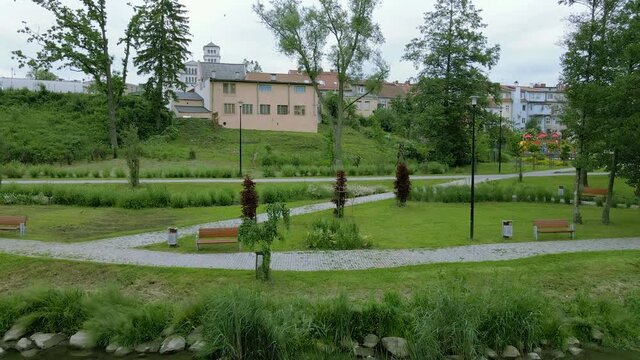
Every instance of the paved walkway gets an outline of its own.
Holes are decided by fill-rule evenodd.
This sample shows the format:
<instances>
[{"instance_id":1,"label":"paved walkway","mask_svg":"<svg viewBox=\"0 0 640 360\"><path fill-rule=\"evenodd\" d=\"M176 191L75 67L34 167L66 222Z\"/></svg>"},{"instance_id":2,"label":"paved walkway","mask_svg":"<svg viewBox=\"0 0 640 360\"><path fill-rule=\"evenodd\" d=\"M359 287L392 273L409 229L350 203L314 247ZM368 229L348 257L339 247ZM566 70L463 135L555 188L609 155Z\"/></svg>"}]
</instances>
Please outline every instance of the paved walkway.
<instances>
[{"instance_id":1,"label":"paved walkway","mask_svg":"<svg viewBox=\"0 0 640 360\"><path fill-rule=\"evenodd\" d=\"M356 270L436 263L493 261L523 258L544 254L555 254L571 252L603 251L612 250L640 250L640 238L572 241L551 241L523 243L506 243L475 245L438 249L318 251L277 252L273 254L272 267L276 270L309 271L336 270ZM184 254L136 249L138 247L166 241L166 232L152 232L101 240L77 243L62 243L12 239L0 239L0 251L12 254L60 259L88 261L102 263L173 267L223 269L254 269L254 253L196 254ZM237 226L240 222L239 218L188 227L180 229L181 235L194 234L200 226L215 227ZM302 215L331 209L334 205L329 202L298 207L291 210L292 215ZM346 206L350 206L394 198L393 193L385 193L350 199ZM476 183L517 177L517 173L505 175L476 175ZM556 170L527 173L527 176L557 176ZM439 186L447 186L469 182L468 176ZM258 220L263 221L265 215L261 213Z\"/></svg>"}]
</instances>

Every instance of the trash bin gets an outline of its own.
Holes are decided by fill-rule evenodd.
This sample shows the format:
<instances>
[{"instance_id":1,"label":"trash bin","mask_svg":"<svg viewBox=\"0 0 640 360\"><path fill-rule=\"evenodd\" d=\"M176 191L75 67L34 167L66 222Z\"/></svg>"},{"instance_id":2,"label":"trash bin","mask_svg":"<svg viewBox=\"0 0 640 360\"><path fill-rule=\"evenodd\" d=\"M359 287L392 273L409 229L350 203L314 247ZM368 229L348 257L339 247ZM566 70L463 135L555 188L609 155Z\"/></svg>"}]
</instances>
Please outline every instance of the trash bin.
<instances>
[{"instance_id":1,"label":"trash bin","mask_svg":"<svg viewBox=\"0 0 640 360\"><path fill-rule=\"evenodd\" d=\"M255 264L256 278L259 279L264 279L265 275L263 269L264 256L263 252L257 251L259 252L255 252L256 257Z\"/></svg>"},{"instance_id":2,"label":"trash bin","mask_svg":"<svg viewBox=\"0 0 640 360\"><path fill-rule=\"evenodd\" d=\"M174 227L169 227L168 230L167 242L169 246L177 246L178 230L178 229Z\"/></svg>"},{"instance_id":3,"label":"trash bin","mask_svg":"<svg viewBox=\"0 0 640 360\"><path fill-rule=\"evenodd\" d=\"M503 220L502 223L502 233L503 239L508 239L512 238L513 234L513 221L511 220Z\"/></svg>"},{"instance_id":4,"label":"trash bin","mask_svg":"<svg viewBox=\"0 0 640 360\"><path fill-rule=\"evenodd\" d=\"M558 186L558 196L560 199L564 198L564 186L560 185L562 186Z\"/></svg>"}]
</instances>

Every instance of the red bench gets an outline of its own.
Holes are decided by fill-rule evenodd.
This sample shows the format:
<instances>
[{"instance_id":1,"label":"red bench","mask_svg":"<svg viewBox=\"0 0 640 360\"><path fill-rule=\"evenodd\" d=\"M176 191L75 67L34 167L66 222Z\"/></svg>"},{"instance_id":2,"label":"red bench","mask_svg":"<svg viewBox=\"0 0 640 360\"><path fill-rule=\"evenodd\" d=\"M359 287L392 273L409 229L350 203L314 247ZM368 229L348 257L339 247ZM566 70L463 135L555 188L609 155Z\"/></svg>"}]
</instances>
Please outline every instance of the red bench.
<instances>
[{"instance_id":1,"label":"red bench","mask_svg":"<svg viewBox=\"0 0 640 360\"><path fill-rule=\"evenodd\" d=\"M201 245L210 244L215 244L238 243L238 228L200 228L197 235L196 240L196 247L198 251Z\"/></svg>"},{"instance_id":2,"label":"red bench","mask_svg":"<svg viewBox=\"0 0 640 360\"><path fill-rule=\"evenodd\" d=\"M584 187L582 191L582 196L592 197L596 197L600 196L605 197L608 195L608 189L604 188L598 188Z\"/></svg>"},{"instance_id":3,"label":"red bench","mask_svg":"<svg viewBox=\"0 0 640 360\"><path fill-rule=\"evenodd\" d=\"M575 231L573 222L570 224L567 220L561 219L542 219L533 221L534 229L534 236L535 240L538 240L538 233L570 233L572 239L574 239L574 235Z\"/></svg>"}]
</instances>

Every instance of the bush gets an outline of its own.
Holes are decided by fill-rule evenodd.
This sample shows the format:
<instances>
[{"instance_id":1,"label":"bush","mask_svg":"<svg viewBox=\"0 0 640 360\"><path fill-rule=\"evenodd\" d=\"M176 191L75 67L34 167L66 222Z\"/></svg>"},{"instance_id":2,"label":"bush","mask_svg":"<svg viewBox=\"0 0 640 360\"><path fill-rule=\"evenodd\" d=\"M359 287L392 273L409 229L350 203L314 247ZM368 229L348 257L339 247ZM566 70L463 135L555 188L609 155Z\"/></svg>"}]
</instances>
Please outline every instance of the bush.
<instances>
[{"instance_id":1,"label":"bush","mask_svg":"<svg viewBox=\"0 0 640 360\"><path fill-rule=\"evenodd\" d=\"M449 167L445 164L440 163L435 161L430 161L432 162L428 162L426 166L425 173L432 174L443 174L447 172Z\"/></svg>"},{"instance_id":2,"label":"bush","mask_svg":"<svg viewBox=\"0 0 640 360\"><path fill-rule=\"evenodd\" d=\"M313 249L320 249L343 250L368 248L372 245L367 242L365 237L360 234L359 229L355 223L344 220L330 219L332 220L320 219L313 222L311 229L307 234L305 238L305 243L308 248Z\"/></svg>"}]
</instances>

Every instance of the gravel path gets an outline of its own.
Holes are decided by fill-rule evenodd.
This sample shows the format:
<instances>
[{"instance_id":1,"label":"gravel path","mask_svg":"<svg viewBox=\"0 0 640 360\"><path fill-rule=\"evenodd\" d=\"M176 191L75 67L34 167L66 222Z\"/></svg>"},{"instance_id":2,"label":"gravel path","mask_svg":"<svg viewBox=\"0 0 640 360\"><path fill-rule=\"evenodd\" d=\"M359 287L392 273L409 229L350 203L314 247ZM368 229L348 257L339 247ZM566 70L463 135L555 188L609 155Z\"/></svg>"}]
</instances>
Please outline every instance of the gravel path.
<instances>
[{"instance_id":1,"label":"gravel path","mask_svg":"<svg viewBox=\"0 0 640 360\"><path fill-rule=\"evenodd\" d=\"M640 250L640 238L627 238L574 241L552 241L521 243L507 243L472 245L439 249L321 251L275 252L272 258L272 267L276 270L306 271L341 270L357 270L437 263L493 261L517 259L544 254L616 250ZM7 239L0 239L0 252L37 257L97 262L101 263L172 267L251 270L254 266L254 253L198 254L184 254L136 249L138 247L166 241L166 232L152 232L108 239L70 244L29 240ZM233 219L181 228L180 235L195 234L200 226L213 227L239 226L240 219ZM333 203L327 202L294 208L290 211L293 216L328 210L334 207ZM350 206L395 198L393 193L384 193L350 199L346 206ZM502 179L515 178L517 174L505 175L476 175L476 183ZM556 170L527 173L527 176L554 176L565 175ZM462 176L451 182L439 186L466 184L470 181L468 176ZM265 214L260 214L258 220L264 220Z\"/></svg>"}]
</instances>

